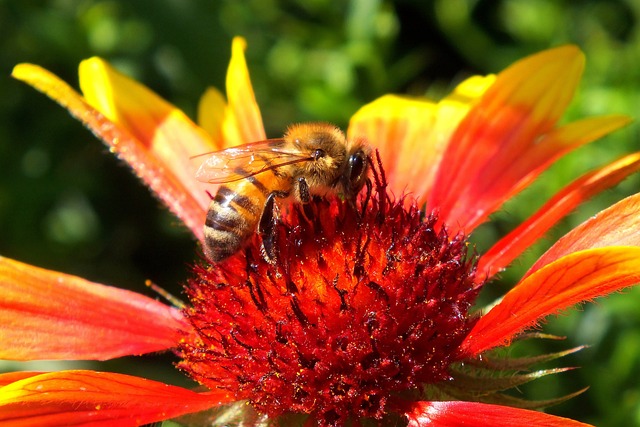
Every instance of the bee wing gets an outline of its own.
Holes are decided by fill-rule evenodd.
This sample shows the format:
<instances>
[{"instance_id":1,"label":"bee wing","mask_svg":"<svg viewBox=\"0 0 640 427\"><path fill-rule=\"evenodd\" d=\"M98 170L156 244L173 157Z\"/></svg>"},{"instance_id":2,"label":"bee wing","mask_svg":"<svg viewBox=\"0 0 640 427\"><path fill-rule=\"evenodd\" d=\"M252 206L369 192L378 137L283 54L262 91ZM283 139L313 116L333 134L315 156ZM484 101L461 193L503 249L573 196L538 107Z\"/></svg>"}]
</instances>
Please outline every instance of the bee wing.
<instances>
[{"instance_id":1,"label":"bee wing","mask_svg":"<svg viewBox=\"0 0 640 427\"><path fill-rule=\"evenodd\" d=\"M280 139L270 139L229 148L216 152L205 154L209 156L200 166L195 175L197 180L203 182L218 184L240 180L260 173L294 163L312 160L310 155L283 148L284 141Z\"/></svg>"}]
</instances>

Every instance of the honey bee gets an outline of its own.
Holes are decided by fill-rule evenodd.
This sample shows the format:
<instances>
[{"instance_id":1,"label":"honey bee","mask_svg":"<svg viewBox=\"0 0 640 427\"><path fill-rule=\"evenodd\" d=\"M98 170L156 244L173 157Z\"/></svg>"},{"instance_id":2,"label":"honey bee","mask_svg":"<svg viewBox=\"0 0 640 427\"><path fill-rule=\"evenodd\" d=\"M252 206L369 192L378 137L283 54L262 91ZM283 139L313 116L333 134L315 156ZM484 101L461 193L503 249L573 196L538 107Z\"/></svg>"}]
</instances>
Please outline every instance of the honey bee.
<instances>
[{"instance_id":1,"label":"honey bee","mask_svg":"<svg viewBox=\"0 0 640 427\"><path fill-rule=\"evenodd\" d=\"M274 252L272 231L277 220L277 199L288 199L301 204L309 203L313 196L337 195L352 201L364 184L368 172L370 148L361 140L348 141L343 132L335 126L324 123L305 123L290 126L283 137L237 146L212 153L201 165L196 174L198 181L221 185L210 203L204 227L204 254L212 262L219 263L231 256L243 247L256 231L262 238L262 251L266 261L273 262L275 256Z\"/></svg>"}]
</instances>

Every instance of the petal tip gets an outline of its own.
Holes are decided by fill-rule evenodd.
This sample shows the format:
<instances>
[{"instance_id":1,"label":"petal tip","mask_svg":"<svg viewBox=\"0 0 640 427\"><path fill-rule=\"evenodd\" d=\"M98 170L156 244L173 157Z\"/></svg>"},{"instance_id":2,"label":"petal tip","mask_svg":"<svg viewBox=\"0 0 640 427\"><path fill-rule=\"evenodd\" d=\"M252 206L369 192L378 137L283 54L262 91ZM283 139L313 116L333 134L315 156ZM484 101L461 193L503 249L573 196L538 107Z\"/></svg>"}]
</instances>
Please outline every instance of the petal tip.
<instances>
[{"instance_id":1,"label":"petal tip","mask_svg":"<svg viewBox=\"0 0 640 427\"><path fill-rule=\"evenodd\" d=\"M39 66L29 63L20 63L15 65L11 73L11 77L21 81L28 81L31 76L35 73L37 73L42 70Z\"/></svg>"},{"instance_id":2,"label":"petal tip","mask_svg":"<svg viewBox=\"0 0 640 427\"><path fill-rule=\"evenodd\" d=\"M564 45L554 48L549 49L540 53L540 55L547 55L551 57L555 60L563 61L569 63L574 63L578 65L583 65L586 61L586 57L582 50L576 45L568 44L570 45Z\"/></svg>"},{"instance_id":3,"label":"petal tip","mask_svg":"<svg viewBox=\"0 0 640 427\"><path fill-rule=\"evenodd\" d=\"M578 46L574 45L564 45L550 51L557 53L550 60L550 62L558 64L556 65L561 68L568 67L574 74L577 81L580 77L585 67L586 61L586 56Z\"/></svg>"},{"instance_id":4,"label":"petal tip","mask_svg":"<svg viewBox=\"0 0 640 427\"><path fill-rule=\"evenodd\" d=\"M247 46L247 42L245 38L241 36L235 36L232 41L232 52L235 53L239 50L243 53L245 51Z\"/></svg>"},{"instance_id":5,"label":"petal tip","mask_svg":"<svg viewBox=\"0 0 640 427\"><path fill-rule=\"evenodd\" d=\"M109 67L108 63L104 59L94 56L89 58L82 60L79 65L79 72L81 82L84 74L86 79L89 75L95 75L96 72L101 71Z\"/></svg>"}]
</instances>

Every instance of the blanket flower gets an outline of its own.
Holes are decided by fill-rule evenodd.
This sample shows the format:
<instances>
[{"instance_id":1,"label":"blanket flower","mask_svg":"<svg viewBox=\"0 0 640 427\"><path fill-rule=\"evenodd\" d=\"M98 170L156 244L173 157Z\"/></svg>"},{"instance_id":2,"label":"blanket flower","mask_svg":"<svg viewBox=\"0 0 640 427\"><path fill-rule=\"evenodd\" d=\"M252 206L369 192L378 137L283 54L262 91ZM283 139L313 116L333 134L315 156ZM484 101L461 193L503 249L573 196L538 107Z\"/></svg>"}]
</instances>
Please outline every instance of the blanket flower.
<instances>
[{"instance_id":1,"label":"blanket flower","mask_svg":"<svg viewBox=\"0 0 640 427\"><path fill-rule=\"evenodd\" d=\"M640 195L631 196L594 216L557 241L498 303L484 310L473 308L479 292L515 259L586 198L616 184L640 167L640 153L631 154L575 179L485 253L475 254L467 238L509 199L530 184L558 158L627 124L630 119L617 115L589 118L558 126L558 122L574 93L584 66L583 55L575 46L564 46L527 57L496 75L470 77L440 102L388 94L363 107L350 119L347 138L365 138L374 150L370 180L355 204L330 198L284 209L274 229L276 262L267 262L261 254L258 235L242 250L220 264L197 263L186 286L187 303L167 305L143 295L0 257L0 358L14 360L99 360L169 350L181 357L177 367L205 388L194 391L135 376L86 370L0 374L0 421L7 426L41 425L134 426L171 419L190 425L290 425L319 426L366 425L451 426L578 426L586 424L536 411L578 393L537 403L517 398L504 391L565 368L537 370L530 367L580 349L513 360L500 351L515 341L545 336L530 330L551 314L640 282ZM192 156L267 138L244 59L245 41L237 37L233 42L225 95L209 88L199 104L199 125L148 89L121 74L99 57L80 63L80 94L48 71L30 63L17 65L12 75L50 96L92 131L150 187L200 243L210 197L217 186L196 181Z\"/></svg>"}]
</instances>

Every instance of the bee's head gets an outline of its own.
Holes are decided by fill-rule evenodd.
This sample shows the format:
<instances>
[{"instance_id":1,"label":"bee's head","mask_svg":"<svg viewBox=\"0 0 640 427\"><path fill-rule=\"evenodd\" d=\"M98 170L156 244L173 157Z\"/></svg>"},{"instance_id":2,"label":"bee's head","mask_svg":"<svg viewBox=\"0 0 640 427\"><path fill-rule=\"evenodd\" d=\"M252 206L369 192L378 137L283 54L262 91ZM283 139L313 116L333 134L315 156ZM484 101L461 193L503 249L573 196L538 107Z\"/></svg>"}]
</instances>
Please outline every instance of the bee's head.
<instances>
[{"instance_id":1,"label":"bee's head","mask_svg":"<svg viewBox=\"0 0 640 427\"><path fill-rule=\"evenodd\" d=\"M367 176L369 147L361 140L348 141L342 131L333 125L325 123L305 123L307 124L294 125L289 128L285 138L299 150L310 154L312 161L300 164L300 175L305 177L312 193L322 195L327 193L336 192L347 198L353 198L362 187Z\"/></svg>"}]
</instances>

